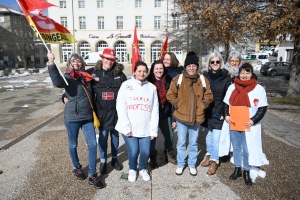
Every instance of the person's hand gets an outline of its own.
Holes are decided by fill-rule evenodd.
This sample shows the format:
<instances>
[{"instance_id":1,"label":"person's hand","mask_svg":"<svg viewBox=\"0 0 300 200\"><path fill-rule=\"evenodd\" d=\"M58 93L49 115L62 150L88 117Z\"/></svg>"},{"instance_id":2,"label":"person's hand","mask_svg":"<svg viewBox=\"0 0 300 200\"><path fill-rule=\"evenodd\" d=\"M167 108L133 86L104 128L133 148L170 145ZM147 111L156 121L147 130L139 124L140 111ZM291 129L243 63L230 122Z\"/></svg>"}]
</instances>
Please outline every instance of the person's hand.
<instances>
[{"instance_id":1,"label":"person's hand","mask_svg":"<svg viewBox=\"0 0 300 200\"><path fill-rule=\"evenodd\" d=\"M63 100L65 105L66 104L68 103L68 98L66 97L65 96Z\"/></svg>"},{"instance_id":2,"label":"person's hand","mask_svg":"<svg viewBox=\"0 0 300 200\"><path fill-rule=\"evenodd\" d=\"M235 125L233 124L235 124L234 121L231 120L230 116L226 116L225 119L227 123Z\"/></svg>"},{"instance_id":3,"label":"person's hand","mask_svg":"<svg viewBox=\"0 0 300 200\"><path fill-rule=\"evenodd\" d=\"M172 128L176 128L176 122L172 122Z\"/></svg>"},{"instance_id":4,"label":"person's hand","mask_svg":"<svg viewBox=\"0 0 300 200\"><path fill-rule=\"evenodd\" d=\"M126 135L127 137L131 137L132 135L131 131L130 133L127 133Z\"/></svg>"},{"instance_id":5,"label":"person's hand","mask_svg":"<svg viewBox=\"0 0 300 200\"><path fill-rule=\"evenodd\" d=\"M151 135L150 140L152 140L156 137L152 136Z\"/></svg>"},{"instance_id":6,"label":"person's hand","mask_svg":"<svg viewBox=\"0 0 300 200\"><path fill-rule=\"evenodd\" d=\"M53 54L50 50L47 55L48 59L48 65L53 65L54 63L54 58L55 60L54 52Z\"/></svg>"},{"instance_id":7,"label":"person's hand","mask_svg":"<svg viewBox=\"0 0 300 200\"><path fill-rule=\"evenodd\" d=\"M246 127L250 127L254 125L254 123L251 119L249 122L245 122L244 124Z\"/></svg>"},{"instance_id":8,"label":"person's hand","mask_svg":"<svg viewBox=\"0 0 300 200\"><path fill-rule=\"evenodd\" d=\"M225 119L224 118L222 115L220 119L221 121Z\"/></svg>"}]
</instances>

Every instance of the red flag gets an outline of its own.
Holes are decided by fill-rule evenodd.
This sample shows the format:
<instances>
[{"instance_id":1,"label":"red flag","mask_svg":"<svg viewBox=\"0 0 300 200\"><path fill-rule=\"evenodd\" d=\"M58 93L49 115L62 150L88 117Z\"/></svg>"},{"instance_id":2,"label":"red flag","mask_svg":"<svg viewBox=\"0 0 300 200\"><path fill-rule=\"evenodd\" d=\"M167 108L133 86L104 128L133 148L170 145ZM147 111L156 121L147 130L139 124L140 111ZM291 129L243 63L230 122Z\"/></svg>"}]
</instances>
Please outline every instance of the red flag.
<instances>
[{"instance_id":1,"label":"red flag","mask_svg":"<svg viewBox=\"0 0 300 200\"><path fill-rule=\"evenodd\" d=\"M133 47L132 58L132 75L134 72L134 67L136 63L137 62L141 60L141 57L138 43L137 32L136 26L135 25L134 35L134 39L132 47Z\"/></svg>"},{"instance_id":2,"label":"red flag","mask_svg":"<svg viewBox=\"0 0 300 200\"><path fill-rule=\"evenodd\" d=\"M42 0L17 0L25 16L31 27L34 31L36 35L41 40L40 35L44 41L48 43L72 43L77 42L73 35L64 27L52 19L39 13L43 10L51 6L56 6Z\"/></svg>"},{"instance_id":3,"label":"red flag","mask_svg":"<svg viewBox=\"0 0 300 200\"><path fill-rule=\"evenodd\" d=\"M168 46L168 35L167 35L161 50L158 60L163 60L164 59L164 55L166 54Z\"/></svg>"}]
</instances>

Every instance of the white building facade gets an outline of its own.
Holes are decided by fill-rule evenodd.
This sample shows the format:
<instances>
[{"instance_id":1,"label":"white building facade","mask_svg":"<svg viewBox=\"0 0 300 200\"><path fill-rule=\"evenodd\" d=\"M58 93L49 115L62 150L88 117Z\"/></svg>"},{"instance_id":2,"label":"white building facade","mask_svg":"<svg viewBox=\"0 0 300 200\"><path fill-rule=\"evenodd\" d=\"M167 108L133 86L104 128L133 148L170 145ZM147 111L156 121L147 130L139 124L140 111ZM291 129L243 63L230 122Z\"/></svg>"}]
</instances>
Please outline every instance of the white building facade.
<instances>
[{"instance_id":1,"label":"white building facade","mask_svg":"<svg viewBox=\"0 0 300 200\"><path fill-rule=\"evenodd\" d=\"M137 35L139 42L140 51L143 61L149 64L157 59L166 36L167 32L167 22L171 22L174 20L171 15L171 11L174 7L174 0L83 0L48 0L48 2L58 6L48 8L48 16L64 26L75 36L77 43L57 45L58 44L51 44L51 48L55 55L57 63L62 63L66 62L72 53L78 53L83 57L90 52L97 52L102 53L104 48L109 47L114 49L120 62L123 63L131 63L132 53L132 48L134 33L134 27L137 26ZM174 52L181 63L183 56L180 43L169 38L168 50Z\"/></svg>"}]
</instances>

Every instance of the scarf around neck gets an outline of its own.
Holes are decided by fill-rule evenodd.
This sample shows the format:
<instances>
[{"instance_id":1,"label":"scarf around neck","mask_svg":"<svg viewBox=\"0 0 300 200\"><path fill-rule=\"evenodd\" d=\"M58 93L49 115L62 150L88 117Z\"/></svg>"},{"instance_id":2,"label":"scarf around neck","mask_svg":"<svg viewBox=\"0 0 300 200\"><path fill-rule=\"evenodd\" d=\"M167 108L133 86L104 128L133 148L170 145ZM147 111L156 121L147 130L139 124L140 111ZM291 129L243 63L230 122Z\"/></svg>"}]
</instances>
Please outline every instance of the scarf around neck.
<instances>
[{"instance_id":1,"label":"scarf around neck","mask_svg":"<svg viewBox=\"0 0 300 200\"><path fill-rule=\"evenodd\" d=\"M189 75L186 71L182 73L184 74L183 75L188 78L190 85L191 87L195 82L196 84L198 77L199 79L199 75L200 74L196 73L193 75Z\"/></svg>"},{"instance_id":2,"label":"scarf around neck","mask_svg":"<svg viewBox=\"0 0 300 200\"><path fill-rule=\"evenodd\" d=\"M167 100L166 97L167 90L166 92L166 76L163 76L161 80L157 80L153 74L151 82L156 86L158 95L159 104L160 104L163 109Z\"/></svg>"},{"instance_id":3,"label":"scarf around neck","mask_svg":"<svg viewBox=\"0 0 300 200\"><path fill-rule=\"evenodd\" d=\"M249 100L248 93L253 90L256 86L257 84L257 80L253 78L249 80L245 81L243 81L237 78L234 79L235 91L234 89L231 95L229 101L232 106L242 106L251 107L250 101Z\"/></svg>"},{"instance_id":4,"label":"scarf around neck","mask_svg":"<svg viewBox=\"0 0 300 200\"><path fill-rule=\"evenodd\" d=\"M87 82L91 81L93 78L89 73L85 72L85 70L84 69L78 70L70 69L72 68L67 68L66 71L66 73L70 74L71 77L77 80L82 82L85 86L87 86Z\"/></svg>"}]
</instances>

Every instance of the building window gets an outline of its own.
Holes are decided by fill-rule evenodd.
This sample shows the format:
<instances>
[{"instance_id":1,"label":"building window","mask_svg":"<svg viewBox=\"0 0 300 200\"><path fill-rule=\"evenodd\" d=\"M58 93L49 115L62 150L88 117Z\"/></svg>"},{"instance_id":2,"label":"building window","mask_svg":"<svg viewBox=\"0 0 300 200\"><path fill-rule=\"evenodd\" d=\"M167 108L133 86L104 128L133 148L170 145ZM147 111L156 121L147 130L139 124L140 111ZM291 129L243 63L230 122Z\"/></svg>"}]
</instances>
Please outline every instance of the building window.
<instances>
[{"instance_id":1,"label":"building window","mask_svg":"<svg viewBox=\"0 0 300 200\"><path fill-rule=\"evenodd\" d=\"M78 1L78 4L79 8L85 8L85 1Z\"/></svg>"},{"instance_id":2,"label":"building window","mask_svg":"<svg viewBox=\"0 0 300 200\"><path fill-rule=\"evenodd\" d=\"M158 41L156 41L152 43L151 46L151 63L152 63L157 60L160 54L160 53L162 46L162 42Z\"/></svg>"},{"instance_id":3,"label":"building window","mask_svg":"<svg viewBox=\"0 0 300 200\"><path fill-rule=\"evenodd\" d=\"M62 54L61 55L61 59L64 63L67 62L67 61L72 53L73 53L72 49L73 49L71 44L67 43L61 45L61 50Z\"/></svg>"},{"instance_id":4,"label":"building window","mask_svg":"<svg viewBox=\"0 0 300 200\"><path fill-rule=\"evenodd\" d=\"M91 52L90 44L89 43L84 41L85 42L81 42L79 46L80 55L83 57L85 57L85 55L86 55L90 52Z\"/></svg>"},{"instance_id":5,"label":"building window","mask_svg":"<svg viewBox=\"0 0 300 200\"><path fill-rule=\"evenodd\" d=\"M16 36L17 34L18 36L18 31L16 30L14 30Z\"/></svg>"},{"instance_id":6,"label":"building window","mask_svg":"<svg viewBox=\"0 0 300 200\"><path fill-rule=\"evenodd\" d=\"M142 60L143 61L145 62L146 58L145 56L146 54L145 48L145 44L141 41L138 41L140 53Z\"/></svg>"},{"instance_id":7,"label":"building window","mask_svg":"<svg viewBox=\"0 0 300 200\"><path fill-rule=\"evenodd\" d=\"M43 53L48 53L48 51L46 47L43 47Z\"/></svg>"},{"instance_id":8,"label":"building window","mask_svg":"<svg viewBox=\"0 0 300 200\"><path fill-rule=\"evenodd\" d=\"M5 29L2 29L1 31L1 35L4 36L5 36Z\"/></svg>"},{"instance_id":9,"label":"building window","mask_svg":"<svg viewBox=\"0 0 300 200\"><path fill-rule=\"evenodd\" d=\"M135 22L136 20L136 25L137 29L141 29L142 27L142 16L136 16Z\"/></svg>"},{"instance_id":10,"label":"building window","mask_svg":"<svg viewBox=\"0 0 300 200\"><path fill-rule=\"evenodd\" d=\"M173 29L179 29L179 17L173 17Z\"/></svg>"},{"instance_id":11,"label":"building window","mask_svg":"<svg viewBox=\"0 0 300 200\"><path fill-rule=\"evenodd\" d=\"M67 27L67 17L61 17L61 25L65 27L66 29Z\"/></svg>"},{"instance_id":12,"label":"building window","mask_svg":"<svg viewBox=\"0 0 300 200\"><path fill-rule=\"evenodd\" d=\"M97 0L97 8L104 8L104 1L103 0L99 0L98 2Z\"/></svg>"},{"instance_id":13,"label":"building window","mask_svg":"<svg viewBox=\"0 0 300 200\"><path fill-rule=\"evenodd\" d=\"M104 29L104 18L105 17L102 16L98 17L98 29Z\"/></svg>"},{"instance_id":14,"label":"building window","mask_svg":"<svg viewBox=\"0 0 300 200\"><path fill-rule=\"evenodd\" d=\"M155 0L155 7L161 7L161 0Z\"/></svg>"},{"instance_id":15,"label":"building window","mask_svg":"<svg viewBox=\"0 0 300 200\"><path fill-rule=\"evenodd\" d=\"M80 29L86 29L86 22L85 17L79 17L79 24L80 22L79 26L80 24Z\"/></svg>"},{"instance_id":16,"label":"building window","mask_svg":"<svg viewBox=\"0 0 300 200\"><path fill-rule=\"evenodd\" d=\"M4 22L4 15L0 14L0 22Z\"/></svg>"},{"instance_id":17,"label":"building window","mask_svg":"<svg viewBox=\"0 0 300 200\"><path fill-rule=\"evenodd\" d=\"M60 8L66 8L66 1L60 1Z\"/></svg>"},{"instance_id":18,"label":"building window","mask_svg":"<svg viewBox=\"0 0 300 200\"><path fill-rule=\"evenodd\" d=\"M16 17L13 17L13 23L16 23L17 21Z\"/></svg>"},{"instance_id":19,"label":"building window","mask_svg":"<svg viewBox=\"0 0 300 200\"><path fill-rule=\"evenodd\" d=\"M42 58L44 59L44 63L45 65L48 61L48 58L46 57Z\"/></svg>"},{"instance_id":20,"label":"building window","mask_svg":"<svg viewBox=\"0 0 300 200\"><path fill-rule=\"evenodd\" d=\"M154 29L160 29L160 18L162 17L158 16L154 16Z\"/></svg>"},{"instance_id":21,"label":"building window","mask_svg":"<svg viewBox=\"0 0 300 200\"><path fill-rule=\"evenodd\" d=\"M174 8L178 8L179 7L178 0L174 0Z\"/></svg>"},{"instance_id":22,"label":"building window","mask_svg":"<svg viewBox=\"0 0 300 200\"><path fill-rule=\"evenodd\" d=\"M36 48L35 51L36 54L39 54L40 50L39 52L39 48Z\"/></svg>"},{"instance_id":23,"label":"building window","mask_svg":"<svg viewBox=\"0 0 300 200\"><path fill-rule=\"evenodd\" d=\"M35 59L35 64L40 64L40 59L41 58L37 57Z\"/></svg>"},{"instance_id":24,"label":"building window","mask_svg":"<svg viewBox=\"0 0 300 200\"><path fill-rule=\"evenodd\" d=\"M138 8L142 7L142 0L136 0L135 2L135 6Z\"/></svg>"},{"instance_id":25,"label":"building window","mask_svg":"<svg viewBox=\"0 0 300 200\"><path fill-rule=\"evenodd\" d=\"M123 17L121 16L117 16L117 29L123 29Z\"/></svg>"},{"instance_id":26,"label":"building window","mask_svg":"<svg viewBox=\"0 0 300 200\"><path fill-rule=\"evenodd\" d=\"M118 62L124 63L122 62L127 62L127 47L125 42L121 41L117 41L114 46L114 49L116 53L116 57L118 58Z\"/></svg>"}]
</instances>

